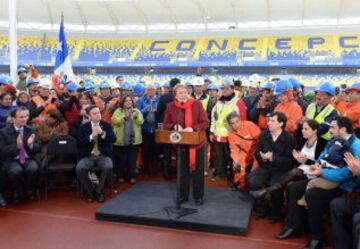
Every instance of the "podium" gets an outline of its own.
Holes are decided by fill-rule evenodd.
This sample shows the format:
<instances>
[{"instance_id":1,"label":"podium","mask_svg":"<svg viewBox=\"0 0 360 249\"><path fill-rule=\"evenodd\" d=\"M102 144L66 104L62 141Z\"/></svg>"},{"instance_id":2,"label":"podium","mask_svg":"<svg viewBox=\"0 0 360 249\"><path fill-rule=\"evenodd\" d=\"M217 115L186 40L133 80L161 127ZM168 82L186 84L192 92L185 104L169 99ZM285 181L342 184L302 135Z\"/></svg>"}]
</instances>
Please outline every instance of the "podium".
<instances>
[{"instance_id":1,"label":"podium","mask_svg":"<svg viewBox=\"0 0 360 249\"><path fill-rule=\"evenodd\" d=\"M175 206L165 207L164 209L169 213L173 213L177 215L176 220L184 216L198 212L197 209L181 207L180 196L181 168L181 146L189 146L194 145L194 146L198 145L202 143L206 140L206 136L205 131L197 132L184 132L180 131L160 130L155 130L155 143L177 145L177 186Z\"/></svg>"}]
</instances>

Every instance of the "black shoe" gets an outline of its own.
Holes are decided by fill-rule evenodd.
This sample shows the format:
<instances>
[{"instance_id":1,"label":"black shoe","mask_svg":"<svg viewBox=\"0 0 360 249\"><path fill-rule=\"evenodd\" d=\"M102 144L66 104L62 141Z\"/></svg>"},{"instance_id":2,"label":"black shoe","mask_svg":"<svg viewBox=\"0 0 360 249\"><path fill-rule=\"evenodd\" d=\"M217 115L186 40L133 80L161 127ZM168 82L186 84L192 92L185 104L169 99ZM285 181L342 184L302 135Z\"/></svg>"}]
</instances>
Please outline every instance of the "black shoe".
<instances>
[{"instance_id":1,"label":"black shoe","mask_svg":"<svg viewBox=\"0 0 360 249\"><path fill-rule=\"evenodd\" d=\"M97 202L101 203L105 202L105 195L101 193L99 194L97 194Z\"/></svg>"},{"instance_id":2,"label":"black shoe","mask_svg":"<svg viewBox=\"0 0 360 249\"><path fill-rule=\"evenodd\" d=\"M0 196L0 207L6 207L7 204L3 196L2 195L1 193Z\"/></svg>"},{"instance_id":3,"label":"black shoe","mask_svg":"<svg viewBox=\"0 0 360 249\"><path fill-rule=\"evenodd\" d=\"M290 228L286 228L284 229L279 233L275 236L276 238L280 240L284 240L292 237L297 234L298 234L294 229Z\"/></svg>"},{"instance_id":4,"label":"black shoe","mask_svg":"<svg viewBox=\"0 0 360 249\"><path fill-rule=\"evenodd\" d=\"M204 199L202 198L197 199L195 201L195 205L199 206L202 205L203 205L204 201Z\"/></svg>"},{"instance_id":5,"label":"black shoe","mask_svg":"<svg viewBox=\"0 0 360 249\"><path fill-rule=\"evenodd\" d=\"M304 249L318 249L322 248L323 242L322 240L313 240L305 246Z\"/></svg>"},{"instance_id":6,"label":"black shoe","mask_svg":"<svg viewBox=\"0 0 360 249\"><path fill-rule=\"evenodd\" d=\"M253 191L249 191L249 194L255 199L266 198L267 200L267 197L269 194L266 189L259 189L261 190Z\"/></svg>"},{"instance_id":7,"label":"black shoe","mask_svg":"<svg viewBox=\"0 0 360 249\"><path fill-rule=\"evenodd\" d=\"M95 198L94 199L94 195L92 194L87 194L86 201L88 203L93 203Z\"/></svg>"},{"instance_id":8,"label":"black shoe","mask_svg":"<svg viewBox=\"0 0 360 249\"><path fill-rule=\"evenodd\" d=\"M19 204L20 202L20 196L18 192L16 190L13 194L13 204Z\"/></svg>"},{"instance_id":9,"label":"black shoe","mask_svg":"<svg viewBox=\"0 0 360 249\"><path fill-rule=\"evenodd\" d=\"M188 201L188 198L179 198L181 199L177 199L176 203L177 201L177 204L182 204Z\"/></svg>"},{"instance_id":10,"label":"black shoe","mask_svg":"<svg viewBox=\"0 0 360 249\"><path fill-rule=\"evenodd\" d=\"M29 201L33 201L35 198L33 191L27 191L27 198Z\"/></svg>"}]
</instances>

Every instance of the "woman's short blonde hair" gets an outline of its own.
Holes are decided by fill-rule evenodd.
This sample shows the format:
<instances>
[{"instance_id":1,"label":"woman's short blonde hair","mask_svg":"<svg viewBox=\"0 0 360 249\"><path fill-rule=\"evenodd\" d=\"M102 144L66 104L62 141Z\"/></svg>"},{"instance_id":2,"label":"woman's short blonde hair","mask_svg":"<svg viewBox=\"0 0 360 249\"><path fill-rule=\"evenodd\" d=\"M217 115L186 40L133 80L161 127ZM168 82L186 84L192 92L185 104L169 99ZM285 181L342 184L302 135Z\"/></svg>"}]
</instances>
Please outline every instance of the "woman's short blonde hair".
<instances>
[{"instance_id":1,"label":"woman's short blonde hair","mask_svg":"<svg viewBox=\"0 0 360 249\"><path fill-rule=\"evenodd\" d=\"M174 96L176 96L176 94L179 88L180 89L186 89L186 86L183 84L178 84L174 87L173 92Z\"/></svg>"}]
</instances>

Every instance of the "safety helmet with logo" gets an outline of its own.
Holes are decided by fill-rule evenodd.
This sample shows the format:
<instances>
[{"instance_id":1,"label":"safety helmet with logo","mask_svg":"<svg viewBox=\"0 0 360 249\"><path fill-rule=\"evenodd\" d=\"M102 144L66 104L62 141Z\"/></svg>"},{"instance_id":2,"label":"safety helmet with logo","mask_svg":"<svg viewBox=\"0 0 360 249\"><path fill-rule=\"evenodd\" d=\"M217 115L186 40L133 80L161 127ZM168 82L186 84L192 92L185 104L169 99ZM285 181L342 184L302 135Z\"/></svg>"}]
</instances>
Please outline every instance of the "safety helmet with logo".
<instances>
[{"instance_id":1,"label":"safety helmet with logo","mask_svg":"<svg viewBox=\"0 0 360 249\"><path fill-rule=\"evenodd\" d=\"M203 86L204 84L204 78L199 76L197 77L195 77L192 81L192 85L195 86Z\"/></svg>"},{"instance_id":2,"label":"safety helmet with logo","mask_svg":"<svg viewBox=\"0 0 360 249\"><path fill-rule=\"evenodd\" d=\"M111 90L120 89L120 85L116 82L111 82L110 85Z\"/></svg>"},{"instance_id":3,"label":"safety helmet with logo","mask_svg":"<svg viewBox=\"0 0 360 249\"><path fill-rule=\"evenodd\" d=\"M261 88L263 90L274 90L276 85L275 84L274 82L268 81L270 82L266 82Z\"/></svg>"},{"instance_id":4,"label":"safety helmet with logo","mask_svg":"<svg viewBox=\"0 0 360 249\"><path fill-rule=\"evenodd\" d=\"M100 91L102 89L110 89L111 88L110 84L106 81L105 80L103 81L99 84L99 87Z\"/></svg>"},{"instance_id":5,"label":"safety helmet with logo","mask_svg":"<svg viewBox=\"0 0 360 249\"><path fill-rule=\"evenodd\" d=\"M145 90L145 85L143 83L139 82L135 84L134 89L134 94L136 97L140 97L144 94Z\"/></svg>"},{"instance_id":6,"label":"safety helmet with logo","mask_svg":"<svg viewBox=\"0 0 360 249\"><path fill-rule=\"evenodd\" d=\"M29 71L24 67L22 66L18 68L17 73L18 75L22 73L26 73Z\"/></svg>"},{"instance_id":7,"label":"safety helmet with logo","mask_svg":"<svg viewBox=\"0 0 360 249\"><path fill-rule=\"evenodd\" d=\"M297 90L301 87L301 83L296 79L292 77L291 77L287 79L289 80L288 81L291 83L294 90Z\"/></svg>"},{"instance_id":8,"label":"safety helmet with logo","mask_svg":"<svg viewBox=\"0 0 360 249\"><path fill-rule=\"evenodd\" d=\"M293 89L292 86L292 84L286 79L282 79L278 81L275 87L274 93L275 95L279 95L285 92Z\"/></svg>"},{"instance_id":9,"label":"safety helmet with logo","mask_svg":"<svg viewBox=\"0 0 360 249\"><path fill-rule=\"evenodd\" d=\"M79 87L78 84L72 81L68 83L66 87L67 91L71 92L75 92Z\"/></svg>"},{"instance_id":10,"label":"safety helmet with logo","mask_svg":"<svg viewBox=\"0 0 360 249\"><path fill-rule=\"evenodd\" d=\"M224 80L222 83L220 88L223 89L223 88L232 87L234 86L234 84L232 80Z\"/></svg>"},{"instance_id":11,"label":"safety helmet with logo","mask_svg":"<svg viewBox=\"0 0 360 249\"><path fill-rule=\"evenodd\" d=\"M12 81L10 77L6 75L2 74L1 76L0 74L0 85L8 85L12 84Z\"/></svg>"},{"instance_id":12,"label":"safety helmet with logo","mask_svg":"<svg viewBox=\"0 0 360 249\"><path fill-rule=\"evenodd\" d=\"M84 87L84 93L90 93L95 91L95 87L92 80L85 80Z\"/></svg>"},{"instance_id":13,"label":"safety helmet with logo","mask_svg":"<svg viewBox=\"0 0 360 249\"><path fill-rule=\"evenodd\" d=\"M52 83L49 79L45 78L41 78L43 79L40 79L38 87L41 88L49 90L52 89Z\"/></svg>"},{"instance_id":14,"label":"safety helmet with logo","mask_svg":"<svg viewBox=\"0 0 360 249\"><path fill-rule=\"evenodd\" d=\"M132 91L133 89L132 85L130 83L126 82L122 83L122 84L120 88L122 90L128 91Z\"/></svg>"},{"instance_id":15,"label":"safety helmet with logo","mask_svg":"<svg viewBox=\"0 0 360 249\"><path fill-rule=\"evenodd\" d=\"M315 90L315 93L320 92L324 92L331 96L334 96L335 94L335 89L334 85L329 82L322 82L322 84L321 82Z\"/></svg>"},{"instance_id":16,"label":"safety helmet with logo","mask_svg":"<svg viewBox=\"0 0 360 249\"><path fill-rule=\"evenodd\" d=\"M35 84L39 83L39 80L31 77L29 78L27 78L26 81L26 85L29 86L33 84Z\"/></svg>"},{"instance_id":17,"label":"safety helmet with logo","mask_svg":"<svg viewBox=\"0 0 360 249\"><path fill-rule=\"evenodd\" d=\"M216 84L212 83L208 85L207 90L214 90L219 91L219 88Z\"/></svg>"},{"instance_id":18,"label":"safety helmet with logo","mask_svg":"<svg viewBox=\"0 0 360 249\"><path fill-rule=\"evenodd\" d=\"M360 82L355 82L351 85L352 86L348 88L347 87L346 92L351 91L356 91L360 92Z\"/></svg>"}]
</instances>

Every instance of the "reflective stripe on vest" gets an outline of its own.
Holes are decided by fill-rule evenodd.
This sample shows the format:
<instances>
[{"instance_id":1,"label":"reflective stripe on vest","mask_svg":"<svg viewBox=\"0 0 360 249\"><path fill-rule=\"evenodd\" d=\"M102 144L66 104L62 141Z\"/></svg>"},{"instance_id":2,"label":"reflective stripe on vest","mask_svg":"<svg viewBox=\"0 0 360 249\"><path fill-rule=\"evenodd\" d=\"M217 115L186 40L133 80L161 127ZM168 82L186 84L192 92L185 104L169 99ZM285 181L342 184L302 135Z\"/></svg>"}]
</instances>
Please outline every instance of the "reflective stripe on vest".
<instances>
[{"instance_id":1,"label":"reflective stripe on vest","mask_svg":"<svg viewBox=\"0 0 360 249\"><path fill-rule=\"evenodd\" d=\"M335 109L332 105L328 104L325 108L323 108L319 114L315 117L316 111L316 105L317 104L313 103L309 105L306 111L306 117L310 119L314 119L320 124L326 123L325 120ZM327 140L330 140L332 137L329 131L328 133L323 134L322 137L323 138Z\"/></svg>"},{"instance_id":2,"label":"reflective stripe on vest","mask_svg":"<svg viewBox=\"0 0 360 249\"><path fill-rule=\"evenodd\" d=\"M224 137L228 137L229 132L230 128L228 124L227 123L226 118L230 113L235 111L238 113L239 111L237 107L237 104L239 100L236 96L229 102L225 102L225 105L222 101L221 103L219 100L215 106L215 115L217 116L217 120L215 120L215 124L214 133L215 135Z\"/></svg>"}]
</instances>

